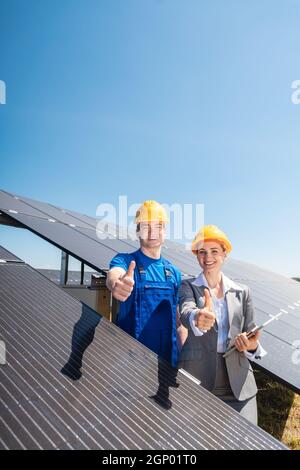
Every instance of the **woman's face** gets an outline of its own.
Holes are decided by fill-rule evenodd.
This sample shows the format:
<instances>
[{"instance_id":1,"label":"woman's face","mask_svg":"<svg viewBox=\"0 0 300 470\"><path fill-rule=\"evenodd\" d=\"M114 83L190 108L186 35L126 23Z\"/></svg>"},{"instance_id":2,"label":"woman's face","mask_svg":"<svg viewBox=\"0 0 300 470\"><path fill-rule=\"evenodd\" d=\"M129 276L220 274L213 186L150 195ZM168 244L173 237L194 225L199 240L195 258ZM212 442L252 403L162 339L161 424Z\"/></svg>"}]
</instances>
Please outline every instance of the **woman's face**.
<instances>
[{"instance_id":1,"label":"woman's face","mask_svg":"<svg viewBox=\"0 0 300 470\"><path fill-rule=\"evenodd\" d=\"M223 248L219 242L210 241L202 243L198 250L197 257L200 265L204 273L215 272L219 272L226 256L226 254Z\"/></svg>"}]
</instances>

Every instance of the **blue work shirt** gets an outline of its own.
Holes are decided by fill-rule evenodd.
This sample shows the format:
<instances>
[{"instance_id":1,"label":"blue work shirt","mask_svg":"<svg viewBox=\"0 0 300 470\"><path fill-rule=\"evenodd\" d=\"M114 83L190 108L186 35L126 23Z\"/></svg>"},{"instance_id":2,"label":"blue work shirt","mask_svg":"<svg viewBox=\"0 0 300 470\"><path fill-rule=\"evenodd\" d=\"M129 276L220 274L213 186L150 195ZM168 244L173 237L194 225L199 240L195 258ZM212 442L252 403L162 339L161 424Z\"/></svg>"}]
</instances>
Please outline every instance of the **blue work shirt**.
<instances>
[{"instance_id":1,"label":"blue work shirt","mask_svg":"<svg viewBox=\"0 0 300 470\"><path fill-rule=\"evenodd\" d=\"M166 282L164 266L162 260L164 258L154 259L147 256L139 249L137 252L142 264L146 274L146 281L153 281ZM119 267L124 269L126 272L129 267L130 262L135 260L133 254L129 253L119 253L111 260L109 268ZM125 302L120 302L120 313L122 317L131 311L134 300L133 292ZM172 272L172 276L174 281L179 289L181 282L181 272L173 264L169 264L168 269ZM137 268L136 266L134 273L134 279L135 283L139 281L138 275Z\"/></svg>"}]
</instances>

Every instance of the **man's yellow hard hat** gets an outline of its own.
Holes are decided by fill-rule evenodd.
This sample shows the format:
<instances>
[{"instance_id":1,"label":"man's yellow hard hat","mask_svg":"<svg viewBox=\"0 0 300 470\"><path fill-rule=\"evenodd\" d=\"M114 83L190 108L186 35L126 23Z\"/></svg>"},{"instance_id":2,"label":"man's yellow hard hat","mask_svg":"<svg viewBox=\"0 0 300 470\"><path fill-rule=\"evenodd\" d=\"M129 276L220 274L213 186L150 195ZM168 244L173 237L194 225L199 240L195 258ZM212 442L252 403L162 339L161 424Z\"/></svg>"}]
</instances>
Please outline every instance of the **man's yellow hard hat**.
<instances>
[{"instance_id":1,"label":"man's yellow hard hat","mask_svg":"<svg viewBox=\"0 0 300 470\"><path fill-rule=\"evenodd\" d=\"M213 225L206 225L201 228L196 234L191 246L192 251L196 256L201 243L205 241L216 241L223 245L227 254L232 250L232 246L229 240L224 232L220 230L217 226Z\"/></svg>"},{"instance_id":2,"label":"man's yellow hard hat","mask_svg":"<svg viewBox=\"0 0 300 470\"><path fill-rule=\"evenodd\" d=\"M152 222L156 221L169 223L169 219L165 210L162 205L157 202L153 200L147 200L140 206L136 213L135 222L137 224L144 222Z\"/></svg>"}]
</instances>

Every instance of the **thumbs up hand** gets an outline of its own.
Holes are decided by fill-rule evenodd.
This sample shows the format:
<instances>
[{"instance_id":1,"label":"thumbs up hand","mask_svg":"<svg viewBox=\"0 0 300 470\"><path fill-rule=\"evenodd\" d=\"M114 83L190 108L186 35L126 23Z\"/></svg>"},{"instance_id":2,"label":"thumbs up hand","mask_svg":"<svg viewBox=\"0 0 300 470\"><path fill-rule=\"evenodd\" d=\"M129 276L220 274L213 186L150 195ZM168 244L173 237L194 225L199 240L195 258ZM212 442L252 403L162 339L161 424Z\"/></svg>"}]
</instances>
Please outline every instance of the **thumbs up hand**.
<instances>
[{"instance_id":1,"label":"thumbs up hand","mask_svg":"<svg viewBox=\"0 0 300 470\"><path fill-rule=\"evenodd\" d=\"M216 319L215 315L213 311L213 304L212 299L208 290L209 289L205 289L204 294L205 300L203 309L198 309L198 311L195 316L195 326L203 330L208 331L212 328L214 324Z\"/></svg>"},{"instance_id":2,"label":"thumbs up hand","mask_svg":"<svg viewBox=\"0 0 300 470\"><path fill-rule=\"evenodd\" d=\"M208 309L210 311L214 310L213 309L213 305L212 298L210 294L208 289L204 289L204 295L205 299L204 304L204 308Z\"/></svg>"},{"instance_id":3,"label":"thumbs up hand","mask_svg":"<svg viewBox=\"0 0 300 470\"><path fill-rule=\"evenodd\" d=\"M131 262L128 269L126 273L117 280L114 285L112 291L113 296L118 300L123 301L123 302L127 300L131 293L133 289L135 283L134 282L134 270L136 265L135 261L131 261Z\"/></svg>"}]
</instances>

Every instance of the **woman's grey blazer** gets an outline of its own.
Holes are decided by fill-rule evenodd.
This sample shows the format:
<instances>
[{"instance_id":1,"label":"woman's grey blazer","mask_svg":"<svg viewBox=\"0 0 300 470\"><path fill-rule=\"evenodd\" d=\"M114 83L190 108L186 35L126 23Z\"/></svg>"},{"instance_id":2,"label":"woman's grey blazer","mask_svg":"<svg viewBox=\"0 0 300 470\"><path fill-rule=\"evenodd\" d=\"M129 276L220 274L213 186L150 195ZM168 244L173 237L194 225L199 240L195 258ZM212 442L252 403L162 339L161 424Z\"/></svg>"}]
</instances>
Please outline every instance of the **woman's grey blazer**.
<instances>
[{"instance_id":1,"label":"woman's grey blazer","mask_svg":"<svg viewBox=\"0 0 300 470\"><path fill-rule=\"evenodd\" d=\"M179 368L182 368L200 380L202 386L209 390L214 388L216 373L217 342L218 328L217 323L208 331L201 336L195 336L191 328L189 318L193 309L198 308L203 308L204 302L204 290L205 286L193 285L194 278L182 282L180 290L180 316L182 324L188 329L188 337L181 351L179 361ZM249 331L255 326L254 317L254 310L248 287L231 281L231 286L225 295L227 301L229 321L229 331L227 343L227 348L229 348L234 344L234 339L239 333ZM251 364L243 352L241 353L236 350L225 359L230 383L233 393L237 400L242 401L254 396L257 392L257 388Z\"/></svg>"}]
</instances>

